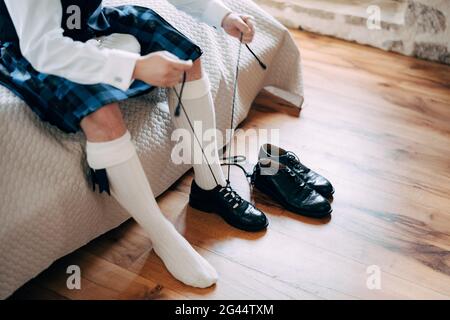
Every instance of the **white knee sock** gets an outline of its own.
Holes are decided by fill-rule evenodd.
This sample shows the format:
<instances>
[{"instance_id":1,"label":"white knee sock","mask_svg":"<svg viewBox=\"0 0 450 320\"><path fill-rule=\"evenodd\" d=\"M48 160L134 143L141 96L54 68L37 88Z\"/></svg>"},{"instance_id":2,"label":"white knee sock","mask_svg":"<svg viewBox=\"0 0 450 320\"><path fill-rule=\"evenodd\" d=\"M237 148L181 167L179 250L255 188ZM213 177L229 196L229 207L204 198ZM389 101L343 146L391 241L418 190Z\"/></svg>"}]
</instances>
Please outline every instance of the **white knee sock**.
<instances>
[{"instance_id":1,"label":"white knee sock","mask_svg":"<svg viewBox=\"0 0 450 320\"><path fill-rule=\"evenodd\" d=\"M178 233L174 227L162 214L157 204L128 132L123 137L112 141L99 143L87 142L87 157L90 167L94 169L106 169L112 195L133 217L144 229L149 235L156 253L161 258L172 275L179 280L188 285L202 288L209 287L217 281L217 273L209 263L196 252L182 236Z\"/></svg>"},{"instance_id":2,"label":"white knee sock","mask_svg":"<svg viewBox=\"0 0 450 320\"><path fill-rule=\"evenodd\" d=\"M180 110L180 116L176 117L174 114L178 103L178 98L172 89L169 98L169 105L173 122L177 128L181 128L187 130L192 136L192 158L195 176L195 180L199 187L205 190L210 190L219 185L226 186L226 181L220 163L217 148L217 140L215 134L210 135L204 140L204 133L209 129L208 133L215 133L216 128L214 106L208 78L205 74L201 79L185 83L182 98L182 102L197 136L201 143L210 164L211 170L204 157L197 141L193 135L191 127L183 109ZM181 83L175 88L179 95L181 88Z\"/></svg>"}]
</instances>

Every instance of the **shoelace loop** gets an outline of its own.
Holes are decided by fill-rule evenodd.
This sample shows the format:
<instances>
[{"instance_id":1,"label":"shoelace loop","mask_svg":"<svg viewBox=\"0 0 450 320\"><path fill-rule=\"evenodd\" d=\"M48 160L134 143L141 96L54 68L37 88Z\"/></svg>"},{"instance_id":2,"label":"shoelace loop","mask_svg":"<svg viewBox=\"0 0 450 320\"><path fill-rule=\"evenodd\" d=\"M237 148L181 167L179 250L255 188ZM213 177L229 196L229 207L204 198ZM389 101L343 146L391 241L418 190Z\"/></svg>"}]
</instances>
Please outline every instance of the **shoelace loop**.
<instances>
[{"instance_id":1,"label":"shoelace loop","mask_svg":"<svg viewBox=\"0 0 450 320\"><path fill-rule=\"evenodd\" d=\"M296 155L290 152L287 153L287 158L291 165L295 167L294 168L302 172L308 172L308 169L304 166Z\"/></svg>"},{"instance_id":2,"label":"shoelace loop","mask_svg":"<svg viewBox=\"0 0 450 320\"><path fill-rule=\"evenodd\" d=\"M233 204L233 208L235 208L239 206L243 201L243 199L238 195L236 191L234 191L232 187L229 185L229 181L227 185L228 186L223 187L218 191L223 194L224 192L224 199L225 199L229 198L228 202L232 204Z\"/></svg>"}]
</instances>

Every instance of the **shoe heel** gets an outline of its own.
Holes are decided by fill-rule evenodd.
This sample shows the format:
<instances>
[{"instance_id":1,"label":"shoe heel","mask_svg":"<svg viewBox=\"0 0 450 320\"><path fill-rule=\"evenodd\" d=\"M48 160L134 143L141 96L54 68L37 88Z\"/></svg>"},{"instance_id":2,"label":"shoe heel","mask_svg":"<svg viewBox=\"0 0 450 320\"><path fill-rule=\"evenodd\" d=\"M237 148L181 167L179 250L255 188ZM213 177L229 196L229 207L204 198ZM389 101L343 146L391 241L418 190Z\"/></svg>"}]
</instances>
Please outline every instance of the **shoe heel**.
<instances>
[{"instance_id":1,"label":"shoe heel","mask_svg":"<svg viewBox=\"0 0 450 320\"><path fill-rule=\"evenodd\" d=\"M209 213L213 213L213 209L211 205L204 200L199 200L192 197L190 197L189 200L189 205L193 208L197 210Z\"/></svg>"}]
</instances>

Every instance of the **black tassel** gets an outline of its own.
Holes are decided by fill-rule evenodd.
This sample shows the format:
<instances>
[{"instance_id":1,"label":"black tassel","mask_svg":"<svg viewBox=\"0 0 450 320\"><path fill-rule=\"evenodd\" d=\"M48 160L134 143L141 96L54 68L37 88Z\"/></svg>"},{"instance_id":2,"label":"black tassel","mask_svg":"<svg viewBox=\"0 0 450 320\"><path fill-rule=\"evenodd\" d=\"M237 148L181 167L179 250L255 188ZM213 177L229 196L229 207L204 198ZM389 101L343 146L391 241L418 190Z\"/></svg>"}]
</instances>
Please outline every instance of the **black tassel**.
<instances>
[{"instance_id":1,"label":"black tassel","mask_svg":"<svg viewBox=\"0 0 450 320\"><path fill-rule=\"evenodd\" d=\"M106 171L105 169L95 170L91 168L90 169L90 173L89 173L94 193L96 190L96 185L98 185L99 192L100 194L104 192L111 196L109 182Z\"/></svg>"},{"instance_id":2,"label":"black tassel","mask_svg":"<svg viewBox=\"0 0 450 320\"><path fill-rule=\"evenodd\" d=\"M96 183L95 172L92 168L89 168L89 172L88 174L92 187L93 191L95 192L96 187Z\"/></svg>"},{"instance_id":3,"label":"black tassel","mask_svg":"<svg viewBox=\"0 0 450 320\"><path fill-rule=\"evenodd\" d=\"M175 116L178 117L180 116L180 111L181 107L179 102L175 110Z\"/></svg>"}]
</instances>

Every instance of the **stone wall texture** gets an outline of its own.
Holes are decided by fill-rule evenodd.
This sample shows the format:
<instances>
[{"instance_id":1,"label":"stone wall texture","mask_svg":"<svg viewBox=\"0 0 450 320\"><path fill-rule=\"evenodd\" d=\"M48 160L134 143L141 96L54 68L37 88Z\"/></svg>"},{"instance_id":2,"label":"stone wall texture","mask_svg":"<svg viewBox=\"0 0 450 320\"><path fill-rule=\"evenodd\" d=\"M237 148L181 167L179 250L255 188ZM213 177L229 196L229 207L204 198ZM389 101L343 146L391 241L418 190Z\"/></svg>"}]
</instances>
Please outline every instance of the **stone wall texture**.
<instances>
[{"instance_id":1,"label":"stone wall texture","mask_svg":"<svg viewBox=\"0 0 450 320\"><path fill-rule=\"evenodd\" d=\"M450 0L319 0L314 3L308 0L254 0L277 18L282 23L291 28L298 28L377 47L386 50L450 65ZM371 11L366 9L373 5L380 8L381 20L378 28L369 28L373 16ZM355 9L349 9L352 5ZM345 5L347 9L342 9Z\"/></svg>"}]
</instances>

